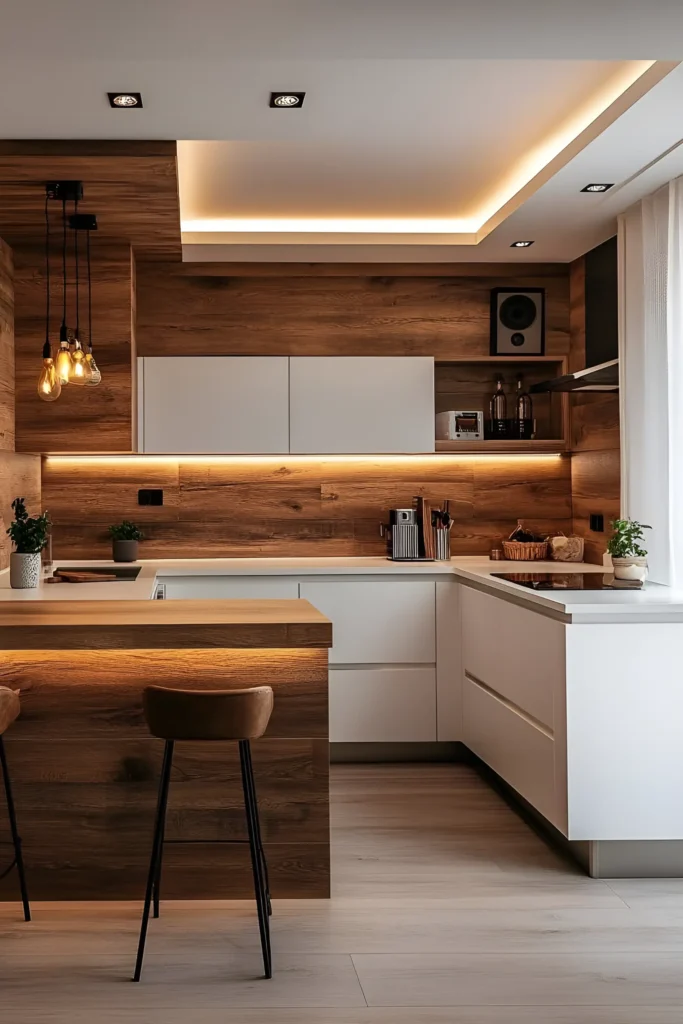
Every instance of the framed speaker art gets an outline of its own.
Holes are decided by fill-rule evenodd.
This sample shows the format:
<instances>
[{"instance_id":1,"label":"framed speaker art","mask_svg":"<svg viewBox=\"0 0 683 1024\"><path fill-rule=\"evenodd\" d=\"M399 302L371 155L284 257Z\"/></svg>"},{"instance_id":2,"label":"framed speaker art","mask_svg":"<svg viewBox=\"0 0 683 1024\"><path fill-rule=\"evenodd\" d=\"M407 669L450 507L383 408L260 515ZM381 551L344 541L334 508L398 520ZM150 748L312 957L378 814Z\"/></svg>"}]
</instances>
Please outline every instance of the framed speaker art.
<instances>
[{"instance_id":1,"label":"framed speaker art","mask_svg":"<svg viewBox=\"0 0 683 1024\"><path fill-rule=\"evenodd\" d=\"M490 342L490 354L494 356L539 356L545 354L545 288L512 289L508 288L493 288L491 293Z\"/></svg>"}]
</instances>

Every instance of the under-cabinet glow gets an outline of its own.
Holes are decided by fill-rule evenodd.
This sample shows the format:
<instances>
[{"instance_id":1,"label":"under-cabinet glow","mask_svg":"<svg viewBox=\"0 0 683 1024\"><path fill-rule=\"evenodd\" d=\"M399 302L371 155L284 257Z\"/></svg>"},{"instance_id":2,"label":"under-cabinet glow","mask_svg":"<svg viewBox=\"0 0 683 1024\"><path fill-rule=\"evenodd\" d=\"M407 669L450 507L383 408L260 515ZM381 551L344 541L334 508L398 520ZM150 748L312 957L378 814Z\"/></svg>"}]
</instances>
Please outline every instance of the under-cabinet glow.
<instances>
[{"instance_id":1,"label":"under-cabinet glow","mask_svg":"<svg viewBox=\"0 0 683 1024\"><path fill-rule=\"evenodd\" d=\"M335 462L371 464L388 464L423 463L430 466L440 463L448 465L461 460L506 461L530 461L555 460L563 458L566 453L459 453L369 455L298 455L294 454L274 455L126 455L54 454L46 456L46 461L53 464L112 465L195 463L194 464L232 464L244 465L249 463L262 465L271 464L302 463L315 464Z\"/></svg>"}]
</instances>

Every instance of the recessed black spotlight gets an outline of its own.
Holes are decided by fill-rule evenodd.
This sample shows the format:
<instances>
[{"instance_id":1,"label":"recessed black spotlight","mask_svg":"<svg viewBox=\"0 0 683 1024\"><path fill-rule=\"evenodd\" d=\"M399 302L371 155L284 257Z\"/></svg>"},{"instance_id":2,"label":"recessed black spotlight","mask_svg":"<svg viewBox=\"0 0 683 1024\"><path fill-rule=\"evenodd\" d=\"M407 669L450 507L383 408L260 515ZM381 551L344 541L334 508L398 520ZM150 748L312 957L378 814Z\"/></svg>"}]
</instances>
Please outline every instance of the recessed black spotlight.
<instances>
[{"instance_id":1,"label":"recessed black spotlight","mask_svg":"<svg viewBox=\"0 0 683 1024\"><path fill-rule=\"evenodd\" d=\"M108 92L109 103L112 108L123 109L127 109L142 108L143 105L142 100L141 93L137 92Z\"/></svg>"},{"instance_id":2,"label":"recessed black spotlight","mask_svg":"<svg viewBox=\"0 0 683 1024\"><path fill-rule=\"evenodd\" d=\"M520 240L512 242L510 247L523 248L528 247L534 244L534 240Z\"/></svg>"},{"instance_id":3,"label":"recessed black spotlight","mask_svg":"<svg viewBox=\"0 0 683 1024\"><path fill-rule=\"evenodd\" d=\"M580 190L581 192L598 193L606 192L613 187L614 183L590 183Z\"/></svg>"},{"instance_id":4,"label":"recessed black spotlight","mask_svg":"<svg viewBox=\"0 0 683 1024\"><path fill-rule=\"evenodd\" d=\"M271 92L270 97L269 106L274 108L289 109L299 108L303 106L305 96L305 92Z\"/></svg>"}]
</instances>

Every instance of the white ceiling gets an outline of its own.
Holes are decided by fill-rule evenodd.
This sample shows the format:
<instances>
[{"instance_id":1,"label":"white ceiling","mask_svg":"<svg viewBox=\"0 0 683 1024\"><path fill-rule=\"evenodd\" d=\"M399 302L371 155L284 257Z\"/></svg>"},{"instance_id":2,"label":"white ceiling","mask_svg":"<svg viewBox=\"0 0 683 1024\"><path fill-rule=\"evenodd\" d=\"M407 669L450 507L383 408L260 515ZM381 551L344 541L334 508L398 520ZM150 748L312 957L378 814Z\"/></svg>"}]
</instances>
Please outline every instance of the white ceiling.
<instances>
[{"instance_id":1,"label":"white ceiling","mask_svg":"<svg viewBox=\"0 0 683 1024\"><path fill-rule=\"evenodd\" d=\"M129 61L141 68L141 63L192 61L200 74L207 62L238 58L247 59L430 58L667 59L680 60L683 35L683 6L679 0L422 0L142 0L3 0L0 55L20 63L26 60L58 69L72 64L76 71L90 60L111 71L102 61Z\"/></svg>"},{"instance_id":2,"label":"white ceiling","mask_svg":"<svg viewBox=\"0 0 683 1024\"><path fill-rule=\"evenodd\" d=\"M630 71L625 61L677 60L683 57L683 1L579 0L556 5L545 0L261 0L59 0L4 0L0 25L0 94L12 101L0 104L0 138L166 138L190 140L179 147L182 219L215 218L477 219L490 199L558 129ZM453 245L447 235L426 233L402 239L374 232L318 235L251 232L186 237L185 258L293 260L560 260L573 258L612 232L617 212L659 183L658 176L683 173L678 151L659 160L682 137L683 73L678 67L625 110L610 108L601 132L574 156L567 152L545 184L542 177L505 209L506 217L478 244ZM303 110L271 110L266 103L270 89L307 90ZM141 90L146 107L137 111L110 110L105 92L118 89ZM588 180L613 180L620 186L604 196L578 195ZM535 238L529 250L510 250L514 238Z\"/></svg>"},{"instance_id":3,"label":"white ceiling","mask_svg":"<svg viewBox=\"0 0 683 1024\"><path fill-rule=\"evenodd\" d=\"M316 86L310 87L302 110L273 110L265 105L257 88L258 102L251 102L247 141L230 127L230 141L182 142L179 153L183 218L259 217L472 218L502 177L553 131L554 127L604 87L624 67L620 62L552 61L403 61L343 62L331 67L315 65Z\"/></svg>"}]
</instances>

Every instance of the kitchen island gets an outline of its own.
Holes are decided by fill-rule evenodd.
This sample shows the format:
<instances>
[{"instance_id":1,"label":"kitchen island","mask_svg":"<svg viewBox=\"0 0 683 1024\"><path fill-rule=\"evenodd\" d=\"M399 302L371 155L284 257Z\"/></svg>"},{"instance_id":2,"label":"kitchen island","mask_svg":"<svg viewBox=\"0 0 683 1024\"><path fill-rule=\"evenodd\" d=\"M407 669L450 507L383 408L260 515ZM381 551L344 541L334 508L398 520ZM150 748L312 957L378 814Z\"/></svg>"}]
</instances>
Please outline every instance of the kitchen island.
<instances>
[{"instance_id":1,"label":"kitchen island","mask_svg":"<svg viewBox=\"0 0 683 1024\"><path fill-rule=\"evenodd\" d=\"M109 600L83 600L100 583L78 587L66 584L44 588L46 592L69 591L71 600L9 601L0 612L0 684L21 690L22 713L5 738L31 895L36 900L140 898L144 891L163 742L148 735L142 712L142 690L151 683L183 688L212 689L271 685L275 692L275 710L264 738L253 744L253 759L273 895L277 897L324 897L329 895L328 650L332 642L332 624L305 600L150 601L125 599L126 583L113 583ZM163 887L166 899L251 898L252 884L248 847L233 842L246 835L237 744L179 743L174 764L167 824ZM15 899L15 878L11 875L0 883L0 899Z\"/></svg>"}]
</instances>

